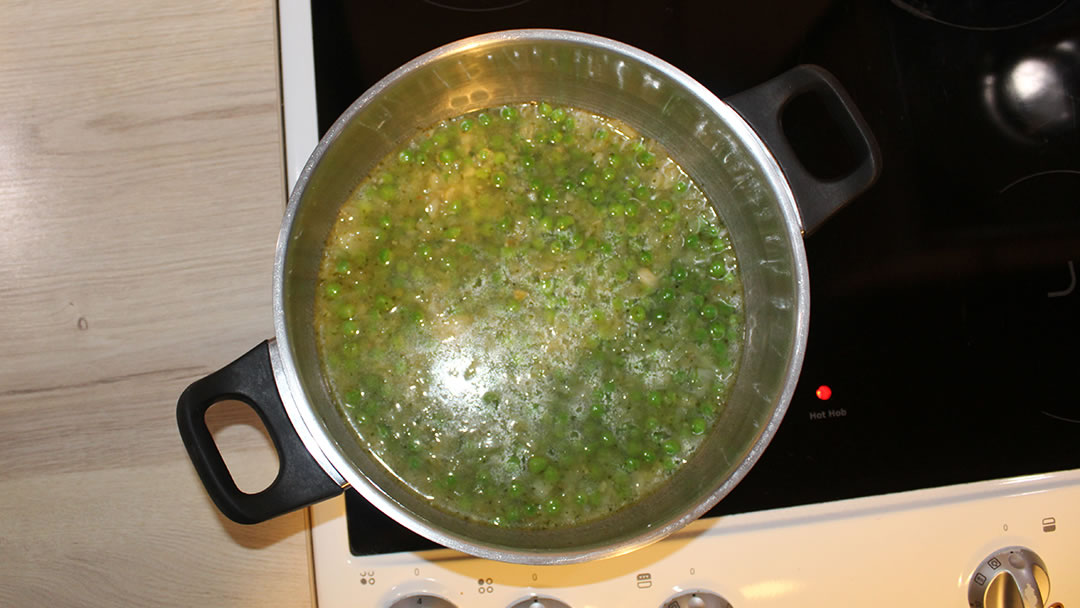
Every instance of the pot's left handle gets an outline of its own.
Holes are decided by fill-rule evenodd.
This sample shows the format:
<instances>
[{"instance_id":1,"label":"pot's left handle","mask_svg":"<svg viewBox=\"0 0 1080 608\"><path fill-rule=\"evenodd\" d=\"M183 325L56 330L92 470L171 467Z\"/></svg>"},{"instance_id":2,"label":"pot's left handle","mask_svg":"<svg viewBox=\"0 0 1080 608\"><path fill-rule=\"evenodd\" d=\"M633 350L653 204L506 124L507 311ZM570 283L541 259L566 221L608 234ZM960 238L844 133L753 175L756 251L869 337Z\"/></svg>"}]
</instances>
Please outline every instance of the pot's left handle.
<instances>
[{"instance_id":1,"label":"pot's left handle","mask_svg":"<svg viewBox=\"0 0 1080 608\"><path fill-rule=\"evenodd\" d=\"M293 427L279 395L271 364L268 340L264 342L225 367L191 384L180 396L177 408L177 419L179 430L191 460L208 493L223 514L242 525L258 523L342 493L342 487L326 474L307 449ZM254 494L245 493L238 488L226 465L205 421L205 413L212 405L225 400L239 400L251 406L258 414L271 437L278 455L279 471L275 479L266 489Z\"/></svg>"}]
</instances>

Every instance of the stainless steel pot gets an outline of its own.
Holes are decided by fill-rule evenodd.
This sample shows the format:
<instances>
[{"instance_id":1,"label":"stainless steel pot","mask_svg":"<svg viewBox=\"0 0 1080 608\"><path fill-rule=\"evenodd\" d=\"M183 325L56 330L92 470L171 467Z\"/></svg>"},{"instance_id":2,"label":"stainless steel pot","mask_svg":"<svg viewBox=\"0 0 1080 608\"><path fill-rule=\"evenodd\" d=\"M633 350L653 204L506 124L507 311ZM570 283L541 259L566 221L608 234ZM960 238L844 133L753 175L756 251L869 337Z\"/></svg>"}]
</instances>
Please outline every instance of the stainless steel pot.
<instances>
[{"instance_id":1,"label":"stainless steel pot","mask_svg":"<svg viewBox=\"0 0 1080 608\"><path fill-rule=\"evenodd\" d=\"M724 102L677 68L638 49L598 36L555 30L517 30L477 36L439 48L398 69L371 88L341 116L316 148L290 197L277 248L273 293L276 339L267 341L225 368L191 385L178 400L178 425L190 455L211 497L226 515L239 522L254 523L329 497L350 486L399 523L445 546L485 558L529 564L573 563L624 553L664 537L702 515L743 478L770 441L786 410L799 374L807 335L810 294L802 235L872 184L881 164L871 134L847 96L829 75L819 68L801 67ZM464 520L444 511L405 487L368 453L336 409L320 369L312 321L314 289L324 243L342 201L376 163L419 129L478 108L542 99L621 119L663 144L709 197L729 229L741 267L746 302L746 343L728 407L711 435L686 466L657 493L606 518L569 528L549 530L506 529ZM281 471L265 491L248 495L237 489L204 423L205 410L216 401L239 398L253 406L264 420L279 452ZM806 92L817 94L834 115L861 160L853 172L837 181L819 181L804 170L780 129L781 109L787 101Z\"/></svg>"}]
</instances>

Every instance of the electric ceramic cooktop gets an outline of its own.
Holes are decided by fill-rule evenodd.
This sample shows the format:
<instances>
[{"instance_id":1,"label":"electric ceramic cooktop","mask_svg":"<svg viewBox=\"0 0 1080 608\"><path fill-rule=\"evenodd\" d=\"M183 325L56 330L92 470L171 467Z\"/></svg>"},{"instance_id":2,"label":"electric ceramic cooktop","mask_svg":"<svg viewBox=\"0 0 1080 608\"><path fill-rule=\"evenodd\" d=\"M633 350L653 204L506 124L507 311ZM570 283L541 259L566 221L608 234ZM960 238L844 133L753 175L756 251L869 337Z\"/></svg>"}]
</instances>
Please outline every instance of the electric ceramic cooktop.
<instances>
[{"instance_id":1,"label":"electric ceramic cooktop","mask_svg":"<svg viewBox=\"0 0 1080 608\"><path fill-rule=\"evenodd\" d=\"M665 58L724 98L805 62L823 66L840 80L862 110L882 149L884 171L876 185L806 239L812 292L809 340L799 387L776 437L743 482L687 533L626 557L564 568L558 581L523 567L486 563L439 548L388 519L355 493L315 509L316 580L321 604L361 606L628 606L823 605L844 596L815 597L816 585L785 577L786 567L820 578L840 569L843 581L869 576L860 588L885 590L889 581L911 585L904 572L940 571L935 553L945 546L957 555L947 565L951 602L917 594L932 605L962 605L979 575L992 590L986 605L1009 599L1001 569L984 565L1043 561L1051 576L1049 600L1069 605L1058 593L1080 566L1076 555L1054 563L1048 558L1080 522L1075 469L1080 469L1080 291L1076 290L1080 244L1080 1L815 0L784 2L453 0L364 3L318 0L280 5L289 175L295 175L317 136L289 136L306 123L320 135L353 100L390 71L432 48L473 34L520 27L549 27L599 33ZM788 135L816 175L840 176L853 162L819 104L809 98L794 101L785 114ZM884 606L905 596L865 596ZM685 576L658 579L669 565ZM843 563L822 566L843 547Z\"/></svg>"}]
</instances>

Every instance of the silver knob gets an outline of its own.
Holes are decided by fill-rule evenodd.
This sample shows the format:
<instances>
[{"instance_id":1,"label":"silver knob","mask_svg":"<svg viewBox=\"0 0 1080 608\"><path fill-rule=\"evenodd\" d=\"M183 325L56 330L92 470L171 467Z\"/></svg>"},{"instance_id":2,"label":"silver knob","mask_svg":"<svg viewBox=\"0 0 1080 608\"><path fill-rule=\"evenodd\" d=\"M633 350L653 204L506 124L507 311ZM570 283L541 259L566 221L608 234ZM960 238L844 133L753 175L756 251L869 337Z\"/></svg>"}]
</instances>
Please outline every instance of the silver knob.
<instances>
[{"instance_id":1,"label":"silver knob","mask_svg":"<svg viewBox=\"0 0 1080 608\"><path fill-rule=\"evenodd\" d=\"M512 604L510 608L571 608L566 604L553 598L540 596L532 596L528 598Z\"/></svg>"},{"instance_id":2,"label":"silver knob","mask_svg":"<svg viewBox=\"0 0 1080 608\"><path fill-rule=\"evenodd\" d=\"M662 604L662 608L732 608L731 604L721 597L705 591L694 591L692 592L687 592L667 600Z\"/></svg>"},{"instance_id":3,"label":"silver knob","mask_svg":"<svg viewBox=\"0 0 1080 608\"><path fill-rule=\"evenodd\" d=\"M392 604L389 608L456 608L455 605L444 599L436 596L428 595L414 595L402 599Z\"/></svg>"},{"instance_id":4,"label":"silver knob","mask_svg":"<svg viewBox=\"0 0 1080 608\"><path fill-rule=\"evenodd\" d=\"M973 608L1044 608L1049 595L1050 584L1046 565L1036 553L1024 547L1015 546L1003 549L989 556L980 563L971 576L968 593L969 605Z\"/></svg>"}]
</instances>

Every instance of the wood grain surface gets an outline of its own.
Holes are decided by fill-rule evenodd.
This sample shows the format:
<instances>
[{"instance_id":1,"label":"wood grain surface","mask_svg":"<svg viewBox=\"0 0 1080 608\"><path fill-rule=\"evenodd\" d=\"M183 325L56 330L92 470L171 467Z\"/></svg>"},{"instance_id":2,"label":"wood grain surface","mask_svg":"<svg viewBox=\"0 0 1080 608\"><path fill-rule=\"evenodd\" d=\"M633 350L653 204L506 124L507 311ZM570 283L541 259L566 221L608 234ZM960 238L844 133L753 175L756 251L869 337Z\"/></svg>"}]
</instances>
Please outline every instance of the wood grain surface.
<instances>
[{"instance_id":1,"label":"wood grain surface","mask_svg":"<svg viewBox=\"0 0 1080 608\"><path fill-rule=\"evenodd\" d=\"M61 0L50 2L0 0L0 466L0 606L311 606L312 598L306 513L299 512L262 525L243 527L224 520L209 501L184 452L175 425L175 401L186 384L230 361L272 334L271 275L273 251L285 198L276 47L275 4L270 0L138 2L115 0ZM277 466L265 436L252 427L253 414L244 405L216 405L212 424L239 481L248 488L266 484Z\"/></svg>"}]
</instances>

